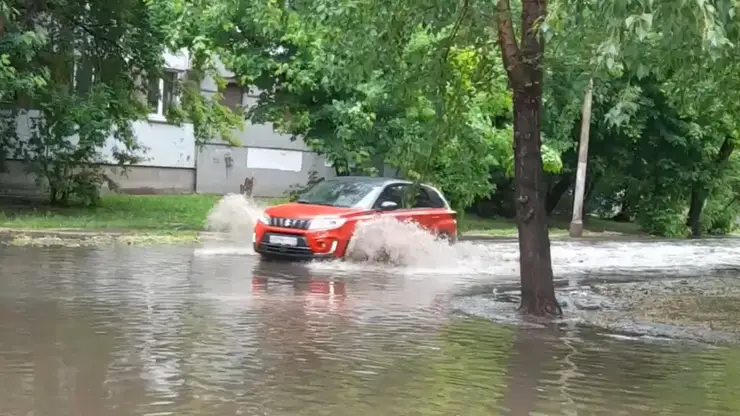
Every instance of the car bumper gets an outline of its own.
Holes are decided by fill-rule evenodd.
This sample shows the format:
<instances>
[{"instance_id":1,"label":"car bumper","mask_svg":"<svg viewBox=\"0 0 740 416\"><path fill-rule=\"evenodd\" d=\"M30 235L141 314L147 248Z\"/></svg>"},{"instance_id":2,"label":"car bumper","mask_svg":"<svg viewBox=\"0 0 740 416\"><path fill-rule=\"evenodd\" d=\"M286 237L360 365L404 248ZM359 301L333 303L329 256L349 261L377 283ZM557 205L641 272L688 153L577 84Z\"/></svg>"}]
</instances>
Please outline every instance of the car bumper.
<instances>
[{"instance_id":1,"label":"car bumper","mask_svg":"<svg viewBox=\"0 0 740 416\"><path fill-rule=\"evenodd\" d=\"M342 257L345 245L338 237L321 233L316 235L308 234L299 234L285 233L278 230L262 229L264 230L255 230L253 237L253 249L259 254L271 257L280 258L302 260L327 259ZM272 236L295 238L296 244L294 245L279 244L271 241Z\"/></svg>"}]
</instances>

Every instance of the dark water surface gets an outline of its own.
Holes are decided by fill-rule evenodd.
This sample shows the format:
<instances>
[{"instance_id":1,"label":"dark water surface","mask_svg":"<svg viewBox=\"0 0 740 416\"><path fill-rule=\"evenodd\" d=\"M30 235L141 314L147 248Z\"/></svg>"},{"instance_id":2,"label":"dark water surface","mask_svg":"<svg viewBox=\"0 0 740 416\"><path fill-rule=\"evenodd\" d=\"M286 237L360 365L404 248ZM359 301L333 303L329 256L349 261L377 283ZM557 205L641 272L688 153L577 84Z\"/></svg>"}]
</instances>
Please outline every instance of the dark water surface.
<instances>
[{"instance_id":1,"label":"dark water surface","mask_svg":"<svg viewBox=\"0 0 740 416\"><path fill-rule=\"evenodd\" d=\"M460 316L450 309L450 299L464 287L493 283L496 278L481 272L478 277L405 273L389 268L260 264L254 256L242 253L211 255L186 248L43 249L0 247L0 415L100 416L111 415L363 415L375 416L412 415L468 416L506 414L517 415L740 415L740 349L696 344L636 341L584 328L534 329L498 325L484 319ZM670 253L670 246L657 242L655 253ZM571 244L557 249L564 253L579 249ZM722 266L740 262L725 255ZM581 267L598 267L598 260ZM629 243L616 252L629 252ZM581 274L593 279L595 272Z\"/></svg>"}]
</instances>

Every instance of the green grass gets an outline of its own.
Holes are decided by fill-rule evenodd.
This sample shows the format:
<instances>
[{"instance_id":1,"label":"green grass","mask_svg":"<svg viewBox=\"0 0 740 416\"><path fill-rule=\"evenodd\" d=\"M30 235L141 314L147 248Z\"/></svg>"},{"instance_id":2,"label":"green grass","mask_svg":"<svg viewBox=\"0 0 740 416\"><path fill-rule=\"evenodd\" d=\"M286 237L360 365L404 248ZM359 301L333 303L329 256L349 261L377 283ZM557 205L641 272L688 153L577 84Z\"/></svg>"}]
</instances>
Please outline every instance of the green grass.
<instances>
[{"instance_id":1,"label":"green grass","mask_svg":"<svg viewBox=\"0 0 740 416\"><path fill-rule=\"evenodd\" d=\"M73 207L67 208L46 206L14 205L4 206L0 218L0 227L35 229L89 229L122 230L146 230L150 231L163 230L197 230L202 229L204 219L219 197L207 195L167 195L147 196L111 195L103 197L100 207L93 208Z\"/></svg>"},{"instance_id":2,"label":"green grass","mask_svg":"<svg viewBox=\"0 0 740 416\"><path fill-rule=\"evenodd\" d=\"M119 231L133 231L159 234L193 232L202 230L208 212L221 197L216 195L148 195L144 196L124 195L109 195L103 197L100 206L95 208L67 208L0 202L0 227L4 228L45 230L54 229L77 229ZM467 215L459 221L461 234L486 236L517 237L516 225L513 221L504 219L485 219ZM584 235L596 235L610 233L633 235L640 234L640 230L636 225L589 218ZM568 221L553 220L550 234L554 236L567 234ZM283 203L286 199L274 198L260 201L268 204Z\"/></svg>"},{"instance_id":3,"label":"green grass","mask_svg":"<svg viewBox=\"0 0 740 416\"><path fill-rule=\"evenodd\" d=\"M0 227L26 229L81 229L119 231L180 232L202 230L205 219L209 211L221 197L214 195L154 195L150 196L118 195L103 196L100 207L90 208L77 207L69 208L42 206L0 204Z\"/></svg>"},{"instance_id":4,"label":"green grass","mask_svg":"<svg viewBox=\"0 0 740 416\"><path fill-rule=\"evenodd\" d=\"M507 237L517 237L517 232L516 224L514 220L499 218L490 219L477 217L472 215L466 215L460 219L460 231L463 235L476 236ZM640 235L645 236L646 234L640 230L639 226L633 223L623 223L607 220L597 218L589 217L584 227L584 236L613 235ZM551 219L550 224L550 236L564 236L568 234L569 220L561 219Z\"/></svg>"}]
</instances>

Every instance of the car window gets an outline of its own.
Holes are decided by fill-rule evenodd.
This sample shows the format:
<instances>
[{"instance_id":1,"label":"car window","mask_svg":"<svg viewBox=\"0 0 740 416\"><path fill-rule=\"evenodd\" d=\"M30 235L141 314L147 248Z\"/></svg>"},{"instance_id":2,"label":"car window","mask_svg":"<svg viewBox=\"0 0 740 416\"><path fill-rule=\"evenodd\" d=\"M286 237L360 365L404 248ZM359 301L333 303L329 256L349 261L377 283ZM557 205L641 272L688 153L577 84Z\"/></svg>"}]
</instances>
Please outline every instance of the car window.
<instances>
[{"instance_id":1,"label":"car window","mask_svg":"<svg viewBox=\"0 0 740 416\"><path fill-rule=\"evenodd\" d=\"M351 207L355 206L367 196L371 192L377 188L374 185L360 182L347 182L335 180L326 180L317 184L299 197L296 202L300 203L322 205L341 207Z\"/></svg>"},{"instance_id":2,"label":"car window","mask_svg":"<svg viewBox=\"0 0 740 416\"><path fill-rule=\"evenodd\" d=\"M409 186L407 192L409 193L408 198L412 208L442 208L445 206L436 193L426 186L422 185L423 186Z\"/></svg>"},{"instance_id":3,"label":"car window","mask_svg":"<svg viewBox=\"0 0 740 416\"><path fill-rule=\"evenodd\" d=\"M386 187L379 197L374 207L377 208L385 201L392 201L396 203L399 208L444 208L445 204L440 198L437 193L425 186L420 187L408 184L395 184Z\"/></svg>"},{"instance_id":4,"label":"car window","mask_svg":"<svg viewBox=\"0 0 740 416\"><path fill-rule=\"evenodd\" d=\"M382 203L388 201L395 202L399 208L405 208L404 203L405 189L407 186L403 184L396 184L392 185L389 185L382 191L377 200L373 208L379 208Z\"/></svg>"},{"instance_id":5,"label":"car window","mask_svg":"<svg viewBox=\"0 0 740 416\"><path fill-rule=\"evenodd\" d=\"M426 191L426 194L431 208L446 208L446 204L436 191L426 186L421 187Z\"/></svg>"}]
</instances>

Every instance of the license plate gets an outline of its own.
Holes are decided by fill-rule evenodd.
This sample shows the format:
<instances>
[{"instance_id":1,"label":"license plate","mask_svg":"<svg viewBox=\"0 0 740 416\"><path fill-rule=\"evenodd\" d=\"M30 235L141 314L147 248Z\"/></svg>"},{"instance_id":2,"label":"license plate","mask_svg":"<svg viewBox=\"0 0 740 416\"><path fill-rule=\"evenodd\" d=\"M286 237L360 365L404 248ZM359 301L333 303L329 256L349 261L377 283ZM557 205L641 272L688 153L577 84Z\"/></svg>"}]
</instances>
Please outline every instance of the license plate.
<instances>
[{"instance_id":1,"label":"license plate","mask_svg":"<svg viewBox=\"0 0 740 416\"><path fill-rule=\"evenodd\" d=\"M271 244L276 244L290 246L297 246L299 240L295 237L287 236L280 236L272 235L268 237Z\"/></svg>"}]
</instances>

